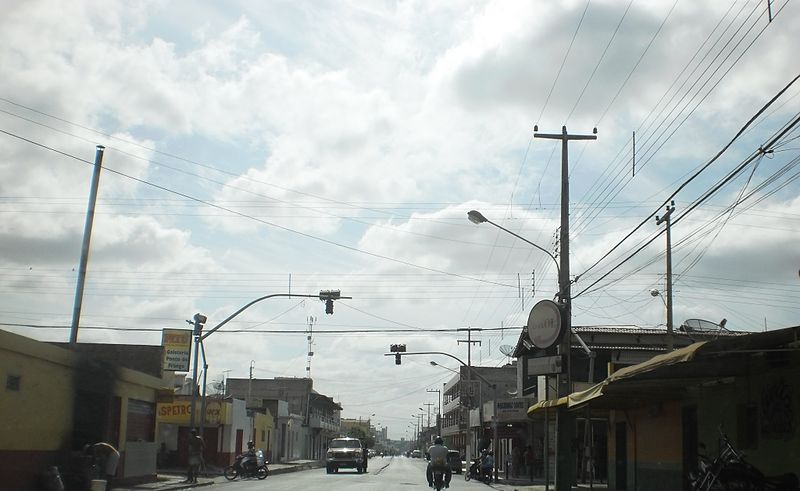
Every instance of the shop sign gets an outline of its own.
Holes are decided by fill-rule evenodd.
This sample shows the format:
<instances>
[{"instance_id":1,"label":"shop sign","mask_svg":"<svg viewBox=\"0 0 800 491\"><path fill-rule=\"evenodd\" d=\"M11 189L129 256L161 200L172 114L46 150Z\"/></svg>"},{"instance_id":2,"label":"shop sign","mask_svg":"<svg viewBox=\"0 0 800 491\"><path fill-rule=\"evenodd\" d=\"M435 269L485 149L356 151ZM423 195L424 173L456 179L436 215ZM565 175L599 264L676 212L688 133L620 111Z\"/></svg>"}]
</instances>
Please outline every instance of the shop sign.
<instances>
[{"instance_id":1,"label":"shop sign","mask_svg":"<svg viewBox=\"0 0 800 491\"><path fill-rule=\"evenodd\" d=\"M500 399L497 403L497 418L499 422L512 421L523 421L527 420L527 410L530 405L530 401L528 399L518 398L513 399Z\"/></svg>"},{"instance_id":2,"label":"shop sign","mask_svg":"<svg viewBox=\"0 0 800 491\"><path fill-rule=\"evenodd\" d=\"M158 403L156 408L157 416L157 422L162 423L166 423L189 424L191 413L191 401L178 401L171 403ZM213 425L228 424L226 406L228 405L215 400L206 402L205 424ZM196 403L196 407L199 411L202 403L199 399Z\"/></svg>"},{"instance_id":3,"label":"shop sign","mask_svg":"<svg viewBox=\"0 0 800 491\"><path fill-rule=\"evenodd\" d=\"M192 335L192 330L180 329L163 329L162 334L162 345L164 349L163 370L188 372L190 363Z\"/></svg>"}]
</instances>

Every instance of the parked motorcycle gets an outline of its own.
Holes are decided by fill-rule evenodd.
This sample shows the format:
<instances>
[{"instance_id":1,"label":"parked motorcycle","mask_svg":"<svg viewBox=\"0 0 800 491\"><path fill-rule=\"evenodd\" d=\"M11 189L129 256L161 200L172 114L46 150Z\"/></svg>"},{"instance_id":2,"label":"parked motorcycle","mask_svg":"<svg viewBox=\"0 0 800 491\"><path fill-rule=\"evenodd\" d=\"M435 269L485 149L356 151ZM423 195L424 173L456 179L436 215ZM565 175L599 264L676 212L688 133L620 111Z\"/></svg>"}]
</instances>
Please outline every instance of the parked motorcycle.
<instances>
[{"instance_id":1,"label":"parked motorcycle","mask_svg":"<svg viewBox=\"0 0 800 491\"><path fill-rule=\"evenodd\" d=\"M702 454L698 455L698 470L689 473L689 481L694 491L733 490L762 491L800 491L800 483L797 476L791 472L776 476L766 476L754 466L746 461L744 454L735 448L720 427L719 451L717 457L711 459L707 456Z\"/></svg>"},{"instance_id":2,"label":"parked motorcycle","mask_svg":"<svg viewBox=\"0 0 800 491\"><path fill-rule=\"evenodd\" d=\"M492 473L490 468L488 471L482 468L482 462L480 456L474 460L465 473L465 481L476 480L481 481L487 484L490 484L492 480Z\"/></svg>"},{"instance_id":3,"label":"parked motorcycle","mask_svg":"<svg viewBox=\"0 0 800 491\"><path fill-rule=\"evenodd\" d=\"M255 477L261 480L265 479L269 474L267 464L262 450L257 450L254 455L243 454L236 457L235 463L224 470L224 477L229 480L234 480L238 477Z\"/></svg>"}]
</instances>

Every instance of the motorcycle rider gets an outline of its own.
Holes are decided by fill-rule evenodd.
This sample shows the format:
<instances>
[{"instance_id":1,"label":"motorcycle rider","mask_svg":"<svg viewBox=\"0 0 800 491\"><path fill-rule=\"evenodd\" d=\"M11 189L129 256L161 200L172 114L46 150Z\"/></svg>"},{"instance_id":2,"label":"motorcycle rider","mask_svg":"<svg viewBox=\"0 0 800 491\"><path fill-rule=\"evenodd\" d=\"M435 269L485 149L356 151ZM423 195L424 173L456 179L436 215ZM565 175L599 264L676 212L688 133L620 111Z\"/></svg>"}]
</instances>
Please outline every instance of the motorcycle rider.
<instances>
[{"instance_id":1,"label":"motorcycle rider","mask_svg":"<svg viewBox=\"0 0 800 491\"><path fill-rule=\"evenodd\" d=\"M241 465L243 469L246 473L254 473L257 466L257 459L256 454L255 445L253 441L249 441L247 445L248 447L248 451L242 455Z\"/></svg>"},{"instance_id":2,"label":"motorcycle rider","mask_svg":"<svg viewBox=\"0 0 800 491\"><path fill-rule=\"evenodd\" d=\"M443 471L445 475L445 487L449 489L449 485L452 475L452 471L447 461L448 448L443 444L443 440L439 435L434 439L434 444L428 450L430 458L426 471L426 475L429 487L433 487L433 474L434 470L438 469Z\"/></svg>"},{"instance_id":3,"label":"motorcycle rider","mask_svg":"<svg viewBox=\"0 0 800 491\"><path fill-rule=\"evenodd\" d=\"M487 451L482 461L482 475L491 477L494 466L493 451Z\"/></svg>"}]
</instances>

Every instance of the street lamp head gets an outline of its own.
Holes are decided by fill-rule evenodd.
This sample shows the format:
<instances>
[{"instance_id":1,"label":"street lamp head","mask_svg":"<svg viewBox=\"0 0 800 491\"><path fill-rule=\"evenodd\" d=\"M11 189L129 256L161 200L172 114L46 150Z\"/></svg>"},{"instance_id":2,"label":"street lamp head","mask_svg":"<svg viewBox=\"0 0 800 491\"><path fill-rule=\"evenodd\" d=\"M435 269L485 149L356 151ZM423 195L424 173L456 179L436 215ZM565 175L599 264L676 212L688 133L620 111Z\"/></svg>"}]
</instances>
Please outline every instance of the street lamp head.
<instances>
[{"instance_id":1,"label":"street lamp head","mask_svg":"<svg viewBox=\"0 0 800 491\"><path fill-rule=\"evenodd\" d=\"M430 361L430 365L434 366L438 366L438 363L434 361Z\"/></svg>"},{"instance_id":2,"label":"street lamp head","mask_svg":"<svg viewBox=\"0 0 800 491\"><path fill-rule=\"evenodd\" d=\"M488 221L481 213L476 210L472 210L468 212L468 218L472 223L479 224L483 223Z\"/></svg>"}]
</instances>

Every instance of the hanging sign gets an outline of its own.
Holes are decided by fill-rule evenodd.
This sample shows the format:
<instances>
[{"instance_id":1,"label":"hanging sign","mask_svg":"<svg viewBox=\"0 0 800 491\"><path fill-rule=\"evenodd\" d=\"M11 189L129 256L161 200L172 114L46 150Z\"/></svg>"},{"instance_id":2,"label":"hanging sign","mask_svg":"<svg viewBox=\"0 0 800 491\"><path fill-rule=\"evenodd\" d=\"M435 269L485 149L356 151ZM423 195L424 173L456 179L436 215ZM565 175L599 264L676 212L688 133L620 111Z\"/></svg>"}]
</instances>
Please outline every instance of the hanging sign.
<instances>
[{"instance_id":1,"label":"hanging sign","mask_svg":"<svg viewBox=\"0 0 800 491\"><path fill-rule=\"evenodd\" d=\"M561 311L558 304L550 300L543 300L536 303L530 312L527 325L527 334L531 343L538 348L545 349L554 345L560 339L562 328L561 315Z\"/></svg>"}]
</instances>

